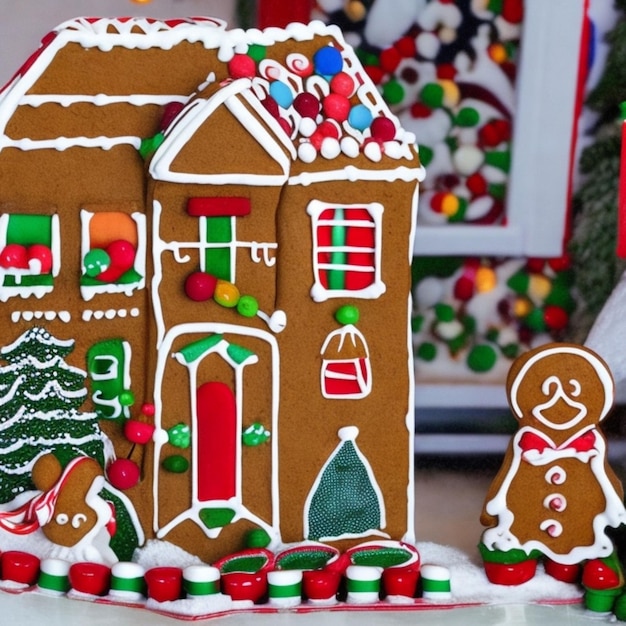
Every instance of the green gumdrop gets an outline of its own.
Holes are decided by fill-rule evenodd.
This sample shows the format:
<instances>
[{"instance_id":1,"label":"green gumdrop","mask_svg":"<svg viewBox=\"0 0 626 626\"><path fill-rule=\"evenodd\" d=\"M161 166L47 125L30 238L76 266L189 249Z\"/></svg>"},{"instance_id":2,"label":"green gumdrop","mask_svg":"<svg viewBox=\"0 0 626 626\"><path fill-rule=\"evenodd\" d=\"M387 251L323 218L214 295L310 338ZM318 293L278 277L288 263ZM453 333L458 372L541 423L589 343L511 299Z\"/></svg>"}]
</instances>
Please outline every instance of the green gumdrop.
<instances>
[{"instance_id":1,"label":"green gumdrop","mask_svg":"<svg viewBox=\"0 0 626 626\"><path fill-rule=\"evenodd\" d=\"M246 548L265 548L269 546L271 542L271 539L268 532L264 529L260 528L256 528L249 531L246 536Z\"/></svg>"},{"instance_id":2,"label":"green gumdrop","mask_svg":"<svg viewBox=\"0 0 626 626\"><path fill-rule=\"evenodd\" d=\"M472 127L479 123L480 117L478 112L475 108L471 107L463 107L456 116L455 121L456 125L463 127Z\"/></svg>"},{"instance_id":3,"label":"green gumdrop","mask_svg":"<svg viewBox=\"0 0 626 626\"><path fill-rule=\"evenodd\" d=\"M433 360L436 356L437 351L436 347L433 343L429 342L424 342L417 348L416 356L421 360L429 362Z\"/></svg>"},{"instance_id":4,"label":"green gumdrop","mask_svg":"<svg viewBox=\"0 0 626 626\"><path fill-rule=\"evenodd\" d=\"M336 321L343 325L355 324L359 322L360 313L358 307L351 305L344 305L337 310L335 314Z\"/></svg>"},{"instance_id":5,"label":"green gumdrop","mask_svg":"<svg viewBox=\"0 0 626 626\"><path fill-rule=\"evenodd\" d=\"M431 108L438 108L442 105L444 97L444 90L442 86L436 83L427 83L422 89L419 98L423 104Z\"/></svg>"},{"instance_id":6,"label":"green gumdrop","mask_svg":"<svg viewBox=\"0 0 626 626\"><path fill-rule=\"evenodd\" d=\"M436 317L439 322L448 322L453 321L455 317L455 313L454 309L451 305L442 303L436 304L434 309Z\"/></svg>"},{"instance_id":7,"label":"green gumdrop","mask_svg":"<svg viewBox=\"0 0 626 626\"><path fill-rule=\"evenodd\" d=\"M532 330L536 332L543 332L546 328L543 310L539 308L534 308L524 319L524 323Z\"/></svg>"},{"instance_id":8,"label":"green gumdrop","mask_svg":"<svg viewBox=\"0 0 626 626\"><path fill-rule=\"evenodd\" d=\"M473 347L470 351L467 357L467 366L473 371L479 373L486 372L492 369L496 363L497 357L496 351L490 346L485 344L481 344Z\"/></svg>"},{"instance_id":9,"label":"green gumdrop","mask_svg":"<svg viewBox=\"0 0 626 626\"><path fill-rule=\"evenodd\" d=\"M103 248L95 248L88 251L85 255L83 263L85 270L85 274L90 277L96 277L110 266L111 260L109 255Z\"/></svg>"},{"instance_id":10,"label":"green gumdrop","mask_svg":"<svg viewBox=\"0 0 626 626\"><path fill-rule=\"evenodd\" d=\"M252 318L252 317L256 316L259 309L258 301L255 297L248 295L242 295L238 301L236 307L238 313L244 317Z\"/></svg>"},{"instance_id":11,"label":"green gumdrop","mask_svg":"<svg viewBox=\"0 0 626 626\"><path fill-rule=\"evenodd\" d=\"M433 149L425 145L421 144L419 147L419 155L421 164L425 167L429 165L432 160L434 154Z\"/></svg>"},{"instance_id":12,"label":"green gumdrop","mask_svg":"<svg viewBox=\"0 0 626 626\"><path fill-rule=\"evenodd\" d=\"M392 105L399 104L403 101L405 95L405 91L401 84L395 79L392 79L383 85L382 92L383 97L387 103Z\"/></svg>"},{"instance_id":13,"label":"green gumdrop","mask_svg":"<svg viewBox=\"0 0 626 626\"><path fill-rule=\"evenodd\" d=\"M253 44L249 46L247 51L247 55L251 57L254 61L258 62L262 60L266 57L266 47L262 45L257 44Z\"/></svg>"},{"instance_id":14,"label":"green gumdrop","mask_svg":"<svg viewBox=\"0 0 626 626\"><path fill-rule=\"evenodd\" d=\"M180 455L172 455L165 458L162 462L162 467L167 471L174 473L183 473L187 471L189 467L189 463L188 460Z\"/></svg>"},{"instance_id":15,"label":"green gumdrop","mask_svg":"<svg viewBox=\"0 0 626 626\"><path fill-rule=\"evenodd\" d=\"M123 406L128 407L132 406L135 402L135 398L134 393L130 390L124 390L119 397L120 404Z\"/></svg>"},{"instance_id":16,"label":"green gumdrop","mask_svg":"<svg viewBox=\"0 0 626 626\"><path fill-rule=\"evenodd\" d=\"M510 277L507 282L507 286L517 294L525 294L528 289L530 281L530 277L528 273L522 270L519 270Z\"/></svg>"},{"instance_id":17,"label":"green gumdrop","mask_svg":"<svg viewBox=\"0 0 626 626\"><path fill-rule=\"evenodd\" d=\"M189 448L191 441L190 429L188 425L181 423L172 427L167 430L168 436L168 442L172 445L179 448Z\"/></svg>"},{"instance_id":18,"label":"green gumdrop","mask_svg":"<svg viewBox=\"0 0 626 626\"><path fill-rule=\"evenodd\" d=\"M144 160L151 156L158 148L162 144L164 140L164 132L160 132L152 137L142 139L139 149L139 153Z\"/></svg>"}]
</instances>

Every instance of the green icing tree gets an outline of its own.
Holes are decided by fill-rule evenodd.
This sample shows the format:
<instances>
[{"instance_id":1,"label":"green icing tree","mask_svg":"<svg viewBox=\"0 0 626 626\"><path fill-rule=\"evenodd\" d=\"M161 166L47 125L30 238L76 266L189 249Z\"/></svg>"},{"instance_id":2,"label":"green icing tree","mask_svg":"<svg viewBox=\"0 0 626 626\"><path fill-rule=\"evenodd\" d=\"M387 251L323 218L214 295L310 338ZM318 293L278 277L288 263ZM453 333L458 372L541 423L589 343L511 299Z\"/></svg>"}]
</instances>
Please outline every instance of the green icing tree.
<instances>
[{"instance_id":1,"label":"green icing tree","mask_svg":"<svg viewBox=\"0 0 626 626\"><path fill-rule=\"evenodd\" d=\"M42 328L36 327L27 331L12 344L0 350L0 356L7 364L0 368L0 502L8 502L23 492L34 488L31 478L31 470L36 460L46 452L53 452L64 466L74 457L84 455L94 458L104 467L104 437L100 430L95 413L79 412L80 407L87 397L84 371L67 364L65 359L72 352L74 341L59 341Z\"/></svg>"},{"instance_id":2,"label":"green icing tree","mask_svg":"<svg viewBox=\"0 0 626 626\"><path fill-rule=\"evenodd\" d=\"M584 178L574 198L574 228L570 246L573 262L576 287L580 295L580 305L575 326L581 334L575 340L582 340L624 270L625 264L615 256L621 137L620 103L626 99L626 0L615 0L615 7L621 14L613 30L606 36L609 48L603 73L595 88L590 92L586 105L599 116L594 131L594 141L581 153L580 170Z\"/></svg>"},{"instance_id":3,"label":"green icing tree","mask_svg":"<svg viewBox=\"0 0 626 626\"><path fill-rule=\"evenodd\" d=\"M373 530L379 530L383 525L382 503L379 490L364 458L356 446L355 440L359 429L348 427L340 430L339 435L342 441L322 470L312 493L307 511L308 521L308 534L307 539L316 540L344 535L361 535Z\"/></svg>"}]
</instances>

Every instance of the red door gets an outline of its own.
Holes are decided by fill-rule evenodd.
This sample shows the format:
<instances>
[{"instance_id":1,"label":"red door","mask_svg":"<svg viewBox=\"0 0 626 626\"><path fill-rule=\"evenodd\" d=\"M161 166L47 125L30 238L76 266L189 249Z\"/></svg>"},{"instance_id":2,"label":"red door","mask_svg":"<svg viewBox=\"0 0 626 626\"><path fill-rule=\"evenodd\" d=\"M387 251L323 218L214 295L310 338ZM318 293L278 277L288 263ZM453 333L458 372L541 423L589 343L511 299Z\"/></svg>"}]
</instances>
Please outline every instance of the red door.
<instances>
[{"instance_id":1,"label":"red door","mask_svg":"<svg viewBox=\"0 0 626 626\"><path fill-rule=\"evenodd\" d=\"M197 389L197 436L198 500L203 503L218 500L227 500L237 495L237 440L238 434L235 396L229 386L220 382L206 382Z\"/></svg>"}]
</instances>

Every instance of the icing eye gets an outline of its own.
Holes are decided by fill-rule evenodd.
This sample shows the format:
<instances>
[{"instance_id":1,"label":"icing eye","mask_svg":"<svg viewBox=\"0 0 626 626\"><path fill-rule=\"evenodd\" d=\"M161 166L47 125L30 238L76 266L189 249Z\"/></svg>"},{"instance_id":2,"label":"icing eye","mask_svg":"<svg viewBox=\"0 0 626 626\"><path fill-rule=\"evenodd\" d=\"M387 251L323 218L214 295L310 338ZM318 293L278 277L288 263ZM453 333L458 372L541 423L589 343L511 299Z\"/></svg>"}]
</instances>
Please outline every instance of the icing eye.
<instances>
[{"instance_id":1,"label":"icing eye","mask_svg":"<svg viewBox=\"0 0 626 626\"><path fill-rule=\"evenodd\" d=\"M74 515L74 516L71 523L73 528L78 529L83 522L87 521L87 519L86 515L85 515L81 513Z\"/></svg>"},{"instance_id":2,"label":"icing eye","mask_svg":"<svg viewBox=\"0 0 626 626\"><path fill-rule=\"evenodd\" d=\"M68 523L69 519L68 515L64 513L61 513L56 516L55 520L58 525L64 525Z\"/></svg>"}]
</instances>

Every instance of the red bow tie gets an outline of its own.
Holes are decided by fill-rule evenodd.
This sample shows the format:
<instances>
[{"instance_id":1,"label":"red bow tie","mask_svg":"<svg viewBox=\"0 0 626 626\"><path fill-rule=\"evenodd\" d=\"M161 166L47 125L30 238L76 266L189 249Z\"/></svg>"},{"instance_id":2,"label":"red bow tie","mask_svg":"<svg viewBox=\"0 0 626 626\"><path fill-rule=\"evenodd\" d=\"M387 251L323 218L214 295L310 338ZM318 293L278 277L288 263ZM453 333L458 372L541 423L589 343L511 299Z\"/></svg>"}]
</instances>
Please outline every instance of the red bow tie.
<instances>
[{"instance_id":1,"label":"red bow tie","mask_svg":"<svg viewBox=\"0 0 626 626\"><path fill-rule=\"evenodd\" d=\"M595 448L595 442L596 438L593 430L588 430L582 435L562 446L556 446L539 434L531 431L525 432L517 443L523 452L535 450L541 454L547 449L561 450L570 449L579 452L587 452Z\"/></svg>"}]
</instances>

